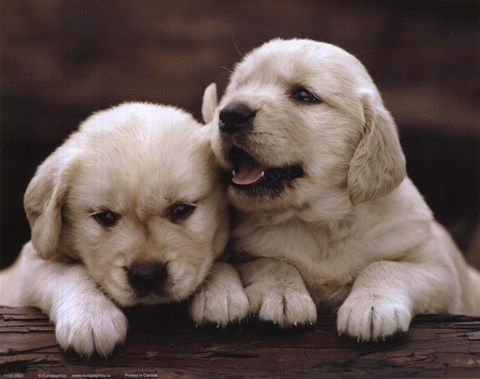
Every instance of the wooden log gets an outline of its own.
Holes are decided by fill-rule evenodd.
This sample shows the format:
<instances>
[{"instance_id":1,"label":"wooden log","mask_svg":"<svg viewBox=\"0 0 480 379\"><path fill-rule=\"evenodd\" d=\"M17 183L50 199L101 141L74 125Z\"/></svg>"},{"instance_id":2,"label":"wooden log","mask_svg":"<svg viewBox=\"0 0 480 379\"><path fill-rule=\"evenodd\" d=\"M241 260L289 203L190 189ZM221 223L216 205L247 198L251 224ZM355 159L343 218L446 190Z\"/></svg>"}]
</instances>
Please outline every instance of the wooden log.
<instances>
[{"instance_id":1,"label":"wooden log","mask_svg":"<svg viewBox=\"0 0 480 379\"><path fill-rule=\"evenodd\" d=\"M131 326L125 346L118 347L112 356L105 359L95 356L87 360L71 352L64 353L55 342L54 327L43 314L33 308L12 308L0 307L0 375L6 378L38 378L109 377L113 378L170 377L206 378L211 377L363 377L447 377L480 378L480 318L457 316L418 316L412 323L409 333L378 344L360 344L347 338L338 336L335 326L335 318L331 316L321 316L313 328L281 330L275 326L253 320L223 329L218 329L214 326L196 327L189 319L184 305L133 309L126 312Z\"/></svg>"}]
</instances>

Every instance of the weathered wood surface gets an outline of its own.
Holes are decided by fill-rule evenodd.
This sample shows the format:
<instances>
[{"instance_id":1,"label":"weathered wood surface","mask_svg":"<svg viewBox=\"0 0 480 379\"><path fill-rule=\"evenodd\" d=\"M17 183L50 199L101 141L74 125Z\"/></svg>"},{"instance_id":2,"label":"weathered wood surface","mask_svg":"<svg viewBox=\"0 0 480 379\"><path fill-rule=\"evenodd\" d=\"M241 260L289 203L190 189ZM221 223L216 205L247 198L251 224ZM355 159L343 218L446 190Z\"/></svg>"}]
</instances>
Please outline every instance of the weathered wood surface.
<instances>
[{"instance_id":1,"label":"weathered wood surface","mask_svg":"<svg viewBox=\"0 0 480 379\"><path fill-rule=\"evenodd\" d=\"M414 320L409 333L379 344L360 344L336 334L334 317L321 317L314 328L282 331L271 325L259 323L254 320L222 330L212 326L196 328L188 318L184 306L135 309L128 312L130 331L125 345L118 348L112 356L107 359L92 357L87 361L70 352L64 354L55 342L54 328L38 310L31 308L0 308L0 376L5 377L62 377L71 378L76 376L124 378L129 377L278 377L312 377L389 377L447 377L480 378L480 318L469 318L461 316L420 316Z\"/></svg>"}]
</instances>

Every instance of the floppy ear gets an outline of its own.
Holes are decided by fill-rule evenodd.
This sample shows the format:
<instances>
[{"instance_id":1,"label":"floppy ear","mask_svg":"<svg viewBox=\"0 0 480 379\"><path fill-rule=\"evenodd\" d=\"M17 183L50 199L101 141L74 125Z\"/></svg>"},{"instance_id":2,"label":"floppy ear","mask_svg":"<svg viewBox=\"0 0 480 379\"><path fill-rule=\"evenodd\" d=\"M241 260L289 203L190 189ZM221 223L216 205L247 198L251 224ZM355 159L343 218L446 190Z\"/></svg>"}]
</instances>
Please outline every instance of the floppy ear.
<instances>
[{"instance_id":1,"label":"floppy ear","mask_svg":"<svg viewBox=\"0 0 480 379\"><path fill-rule=\"evenodd\" d=\"M62 230L62 217L61 213L63 204L68 190L68 176L71 166L71 158L64 147L60 147L39 166L34 176L28 186L24 196L24 206L31 230L31 239L34 247L42 258L51 258L56 254Z\"/></svg>"},{"instance_id":2,"label":"floppy ear","mask_svg":"<svg viewBox=\"0 0 480 379\"><path fill-rule=\"evenodd\" d=\"M406 175L406 169L405 158L399 140L396 126L390 114L380 102L373 104L371 96L365 94L362 99L362 103L364 115L364 134L349 165L348 178L348 190L351 203L354 205L380 197L390 192L402 182Z\"/></svg>"},{"instance_id":3,"label":"floppy ear","mask_svg":"<svg viewBox=\"0 0 480 379\"><path fill-rule=\"evenodd\" d=\"M202 107L202 115L203 119L206 124L210 123L213 119L215 110L218 104L217 93L217 88L215 83L211 83L204 91Z\"/></svg>"}]
</instances>

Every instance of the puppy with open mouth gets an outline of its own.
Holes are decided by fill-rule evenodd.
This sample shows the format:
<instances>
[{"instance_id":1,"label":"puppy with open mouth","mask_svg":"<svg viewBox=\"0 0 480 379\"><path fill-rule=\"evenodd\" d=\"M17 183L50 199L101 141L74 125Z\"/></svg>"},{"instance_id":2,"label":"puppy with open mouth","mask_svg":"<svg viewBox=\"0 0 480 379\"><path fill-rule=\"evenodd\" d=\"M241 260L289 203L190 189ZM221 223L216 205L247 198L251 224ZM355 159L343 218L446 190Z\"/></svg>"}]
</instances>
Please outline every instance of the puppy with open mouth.
<instances>
[{"instance_id":1,"label":"puppy with open mouth","mask_svg":"<svg viewBox=\"0 0 480 379\"><path fill-rule=\"evenodd\" d=\"M232 174L227 197L237 211L231 239L233 250L247 259L238 265L252 311L261 319L271 321L283 327L315 322L318 312L337 312L337 331L363 341L376 341L408 330L411 318L420 313L457 313L480 316L480 274L467 265L449 235L434 219L426 203L406 175L405 160L399 141L396 126L367 70L355 57L335 46L310 40L285 40L275 39L252 51L236 66L223 97L217 106L216 85L210 85L204 93L203 118L212 124L212 147L222 167Z\"/></svg>"},{"instance_id":2,"label":"puppy with open mouth","mask_svg":"<svg viewBox=\"0 0 480 379\"><path fill-rule=\"evenodd\" d=\"M11 306L37 306L49 315L56 326L56 338L63 349L71 348L82 355L110 354L116 345L125 341L128 323L120 308L143 304L159 304L186 300L195 293L189 310L194 322L224 325L229 321L246 317L249 312L249 305L238 274L228 263L214 262L223 253L229 234L228 212L222 175L211 151L208 128L199 124L188 114L174 107L140 103L126 103L90 116L38 169L25 192L24 204L31 229L31 241L25 245L17 262L10 268L0 273L0 304Z\"/></svg>"}]
</instances>

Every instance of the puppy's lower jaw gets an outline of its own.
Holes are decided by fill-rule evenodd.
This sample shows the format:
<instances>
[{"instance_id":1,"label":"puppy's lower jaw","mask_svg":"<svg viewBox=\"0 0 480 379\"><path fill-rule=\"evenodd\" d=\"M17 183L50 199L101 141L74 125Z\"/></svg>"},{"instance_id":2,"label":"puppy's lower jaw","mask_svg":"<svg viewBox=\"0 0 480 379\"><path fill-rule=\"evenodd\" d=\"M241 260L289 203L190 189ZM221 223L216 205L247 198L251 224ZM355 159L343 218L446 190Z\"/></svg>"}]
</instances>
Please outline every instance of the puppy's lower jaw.
<instances>
[{"instance_id":1,"label":"puppy's lower jaw","mask_svg":"<svg viewBox=\"0 0 480 379\"><path fill-rule=\"evenodd\" d=\"M231 186L235 189L256 197L261 196L268 196L270 197L278 195L283 191L286 184L304 175L304 171L301 165L297 164L279 167L267 168L263 165L257 162L253 156L238 148L234 147L230 152L230 159L233 163L234 167L232 171Z\"/></svg>"},{"instance_id":2,"label":"puppy's lower jaw","mask_svg":"<svg viewBox=\"0 0 480 379\"><path fill-rule=\"evenodd\" d=\"M185 296L178 296L174 293L169 292L164 290L158 291L147 293L135 293L132 303L128 306L137 305L145 305L166 304L184 300Z\"/></svg>"},{"instance_id":3,"label":"puppy's lower jaw","mask_svg":"<svg viewBox=\"0 0 480 379\"><path fill-rule=\"evenodd\" d=\"M125 287L123 291L116 290L112 292L105 291L112 300L121 307L129 307L141 305L147 305L166 304L179 301L182 301L188 297L193 291L178 291L167 283L165 286L154 290L147 291L143 291L130 287L131 286Z\"/></svg>"}]
</instances>

